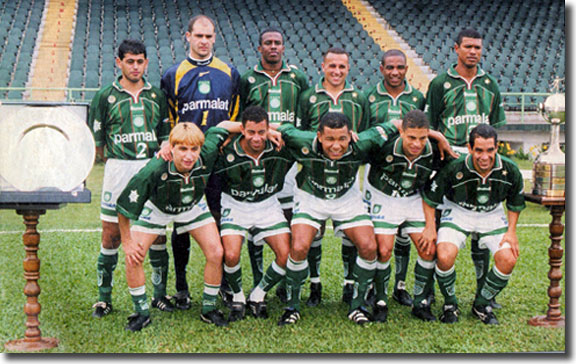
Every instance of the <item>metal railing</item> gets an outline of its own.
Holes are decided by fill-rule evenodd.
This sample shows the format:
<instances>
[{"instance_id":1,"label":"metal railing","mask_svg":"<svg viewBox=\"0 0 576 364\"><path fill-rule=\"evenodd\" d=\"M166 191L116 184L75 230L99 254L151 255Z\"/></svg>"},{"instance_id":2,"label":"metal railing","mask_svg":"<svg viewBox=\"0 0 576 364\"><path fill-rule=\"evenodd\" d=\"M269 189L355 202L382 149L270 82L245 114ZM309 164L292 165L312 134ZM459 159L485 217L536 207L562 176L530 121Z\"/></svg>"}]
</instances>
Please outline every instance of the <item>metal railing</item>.
<instances>
[{"instance_id":1,"label":"metal railing","mask_svg":"<svg viewBox=\"0 0 576 364\"><path fill-rule=\"evenodd\" d=\"M9 100L28 100L31 91L64 91L67 99L59 101L74 102L87 102L91 101L92 97L100 88L50 88L28 87L0 87L0 101ZM510 111L520 111L521 123L524 123L525 113L536 110L539 102L543 102L551 93L537 93L515 92L502 92L506 108ZM20 92L20 96L12 95L9 94L13 93ZM538 97L538 101L533 99Z\"/></svg>"}]
</instances>

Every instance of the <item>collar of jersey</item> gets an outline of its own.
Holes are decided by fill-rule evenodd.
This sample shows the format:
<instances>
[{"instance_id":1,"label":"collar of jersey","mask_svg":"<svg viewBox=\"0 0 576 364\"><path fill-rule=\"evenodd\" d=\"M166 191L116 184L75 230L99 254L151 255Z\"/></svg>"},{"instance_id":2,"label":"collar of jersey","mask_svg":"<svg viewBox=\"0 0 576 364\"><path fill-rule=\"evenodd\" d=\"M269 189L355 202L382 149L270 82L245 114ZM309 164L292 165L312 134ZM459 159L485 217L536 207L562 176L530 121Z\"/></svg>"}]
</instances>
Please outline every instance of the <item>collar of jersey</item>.
<instances>
[{"instance_id":1,"label":"collar of jersey","mask_svg":"<svg viewBox=\"0 0 576 364\"><path fill-rule=\"evenodd\" d=\"M252 157L247 154L246 153L243 149L240 144L240 141L243 135L239 135L235 140L233 145L235 151L238 156L247 157L253 159ZM266 146L262 153L259 155L263 155L265 153L269 152L274 149L273 148L272 143L268 140L266 140Z\"/></svg>"},{"instance_id":2,"label":"collar of jersey","mask_svg":"<svg viewBox=\"0 0 576 364\"><path fill-rule=\"evenodd\" d=\"M128 91L123 88L119 81L122 77L122 75L121 75L117 77L117 78L113 83L113 85L117 90L121 92L125 92L129 93ZM142 77L143 81L144 81L144 85L141 90L148 90L152 88L152 85L147 81L145 77Z\"/></svg>"},{"instance_id":3,"label":"collar of jersey","mask_svg":"<svg viewBox=\"0 0 576 364\"><path fill-rule=\"evenodd\" d=\"M195 66L204 66L209 65L212 61L214 57L214 53L211 53L210 57L209 57L205 60L197 60L190 57L190 55L187 56L187 60L192 64Z\"/></svg>"},{"instance_id":4,"label":"collar of jersey","mask_svg":"<svg viewBox=\"0 0 576 364\"><path fill-rule=\"evenodd\" d=\"M169 174L181 177L183 179L187 179L186 177L179 172L177 170L173 161L172 161L170 162L169 163L168 170ZM197 161L194 165L192 169L189 173L190 173L188 179L191 177L192 173L199 169L203 167L202 159L200 156Z\"/></svg>"},{"instance_id":5,"label":"collar of jersey","mask_svg":"<svg viewBox=\"0 0 576 364\"><path fill-rule=\"evenodd\" d=\"M320 155L322 158L330 161L334 161L324 155L317 136L313 140L312 144L312 148L316 154ZM340 160L345 157L346 157L351 154L353 150L352 145L353 142L351 141L346 152L343 155Z\"/></svg>"},{"instance_id":6,"label":"collar of jersey","mask_svg":"<svg viewBox=\"0 0 576 364\"><path fill-rule=\"evenodd\" d=\"M400 137L398 137L395 143L394 148L394 155L399 157L403 157L407 159L405 154L403 150L403 139ZM432 148L430 142L430 140L427 140L425 147L421 155L420 155L412 161L409 163L413 163L421 158L426 157L432 154Z\"/></svg>"},{"instance_id":7,"label":"collar of jersey","mask_svg":"<svg viewBox=\"0 0 576 364\"><path fill-rule=\"evenodd\" d=\"M447 73L450 77L459 79L463 79L462 78L455 69L455 68L457 64L453 64L448 70ZM477 73L475 77L476 78L481 77L486 75L486 74L482 68L478 65L477 66Z\"/></svg>"},{"instance_id":8,"label":"collar of jersey","mask_svg":"<svg viewBox=\"0 0 576 364\"><path fill-rule=\"evenodd\" d=\"M466 156L465 163L469 171L478 175L482 178L485 179L489 176L490 176L492 172L503 169L502 168L502 162L501 158L499 154L496 154L495 159L494 166L493 166L491 171L484 177L483 177L478 173L474 167L471 154L467 154Z\"/></svg>"},{"instance_id":9,"label":"collar of jersey","mask_svg":"<svg viewBox=\"0 0 576 364\"><path fill-rule=\"evenodd\" d=\"M330 96L322 84L325 78L326 77L322 76L316 86L316 93L321 92L325 93ZM354 91L354 89L352 85L347 81L349 80L345 80L345 84L344 89L339 92L339 96L345 92L350 92Z\"/></svg>"},{"instance_id":10,"label":"collar of jersey","mask_svg":"<svg viewBox=\"0 0 576 364\"><path fill-rule=\"evenodd\" d=\"M377 93L383 96L387 96L392 97L388 92L385 87L384 85L384 81L381 81L377 86ZM403 94L408 94L412 93L412 86L405 80L404 79L405 88L398 96L398 97L402 95Z\"/></svg>"},{"instance_id":11,"label":"collar of jersey","mask_svg":"<svg viewBox=\"0 0 576 364\"><path fill-rule=\"evenodd\" d=\"M270 77L264 70L261 63L261 59L253 68L255 72L263 74L269 77ZM282 66L280 70L276 76L279 74L281 74L283 72L289 72L292 70L284 60L282 62Z\"/></svg>"}]
</instances>

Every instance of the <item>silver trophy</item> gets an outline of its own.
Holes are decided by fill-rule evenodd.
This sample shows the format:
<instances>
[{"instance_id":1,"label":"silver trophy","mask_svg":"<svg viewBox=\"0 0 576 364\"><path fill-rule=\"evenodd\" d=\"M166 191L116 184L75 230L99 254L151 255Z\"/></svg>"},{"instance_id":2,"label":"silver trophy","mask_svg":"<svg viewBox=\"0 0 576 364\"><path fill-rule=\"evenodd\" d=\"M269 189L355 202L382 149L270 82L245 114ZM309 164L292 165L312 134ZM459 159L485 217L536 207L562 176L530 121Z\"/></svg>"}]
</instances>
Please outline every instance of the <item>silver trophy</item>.
<instances>
[{"instance_id":1,"label":"silver trophy","mask_svg":"<svg viewBox=\"0 0 576 364\"><path fill-rule=\"evenodd\" d=\"M544 119L551 124L551 137L548 150L540 154L535 161L533 172L533 194L548 197L565 197L565 154L560 148L560 141L559 137L561 124L565 123L565 95L559 92L559 88L561 79L555 79L552 91L554 93L548 97L545 101L539 105L539 110Z\"/></svg>"}]
</instances>

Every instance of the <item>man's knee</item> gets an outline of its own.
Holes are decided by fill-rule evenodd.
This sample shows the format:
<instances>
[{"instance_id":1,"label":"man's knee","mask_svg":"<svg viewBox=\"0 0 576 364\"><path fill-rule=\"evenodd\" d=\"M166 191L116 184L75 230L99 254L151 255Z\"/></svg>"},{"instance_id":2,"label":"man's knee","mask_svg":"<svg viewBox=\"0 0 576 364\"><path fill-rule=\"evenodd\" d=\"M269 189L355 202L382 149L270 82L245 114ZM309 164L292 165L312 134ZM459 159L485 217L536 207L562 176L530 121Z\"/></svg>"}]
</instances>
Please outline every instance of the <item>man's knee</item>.
<instances>
[{"instance_id":1,"label":"man's knee","mask_svg":"<svg viewBox=\"0 0 576 364\"><path fill-rule=\"evenodd\" d=\"M102 221L102 246L106 249L115 249L119 247L121 243L121 237L119 228L117 223L106 222Z\"/></svg>"},{"instance_id":2,"label":"man's knee","mask_svg":"<svg viewBox=\"0 0 576 364\"><path fill-rule=\"evenodd\" d=\"M510 274L513 270L518 259L512 254L512 250L508 248L498 250L494 256L495 264L499 271L505 274Z\"/></svg>"},{"instance_id":3,"label":"man's knee","mask_svg":"<svg viewBox=\"0 0 576 364\"><path fill-rule=\"evenodd\" d=\"M205 254L207 264L222 264L224 256L224 250L221 244L217 244L215 243L208 249L207 250Z\"/></svg>"},{"instance_id":4,"label":"man's knee","mask_svg":"<svg viewBox=\"0 0 576 364\"><path fill-rule=\"evenodd\" d=\"M436 250L436 256L437 264L441 270L446 270L452 267L455 263L456 258L458 253L458 247L451 243L446 242L442 242L437 245Z\"/></svg>"}]
</instances>

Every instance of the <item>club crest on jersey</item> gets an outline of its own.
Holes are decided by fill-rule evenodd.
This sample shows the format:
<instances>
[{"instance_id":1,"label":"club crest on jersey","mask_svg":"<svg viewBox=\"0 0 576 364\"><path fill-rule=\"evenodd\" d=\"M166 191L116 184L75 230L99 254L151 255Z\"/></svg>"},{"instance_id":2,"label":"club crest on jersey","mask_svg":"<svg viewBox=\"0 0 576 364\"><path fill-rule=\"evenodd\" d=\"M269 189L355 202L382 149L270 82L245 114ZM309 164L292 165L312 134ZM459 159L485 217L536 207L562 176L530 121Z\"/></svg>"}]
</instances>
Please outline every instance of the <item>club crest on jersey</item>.
<instances>
[{"instance_id":1,"label":"club crest on jersey","mask_svg":"<svg viewBox=\"0 0 576 364\"><path fill-rule=\"evenodd\" d=\"M352 95L353 98L357 98L358 96L357 92L353 92Z\"/></svg>"},{"instance_id":2,"label":"club crest on jersey","mask_svg":"<svg viewBox=\"0 0 576 364\"><path fill-rule=\"evenodd\" d=\"M270 106L273 108L279 108L281 103L279 98L277 97L272 97L270 100Z\"/></svg>"},{"instance_id":3,"label":"club crest on jersey","mask_svg":"<svg viewBox=\"0 0 576 364\"><path fill-rule=\"evenodd\" d=\"M211 87L209 79L204 81L199 81L198 84L198 91L203 94L207 94L211 91Z\"/></svg>"},{"instance_id":4,"label":"club crest on jersey","mask_svg":"<svg viewBox=\"0 0 576 364\"><path fill-rule=\"evenodd\" d=\"M301 150L301 152L305 155L309 154L309 149L307 147L303 147Z\"/></svg>"},{"instance_id":5,"label":"club crest on jersey","mask_svg":"<svg viewBox=\"0 0 576 364\"><path fill-rule=\"evenodd\" d=\"M264 183L264 177L260 176L255 176L253 180L253 185L258 188L259 187L261 187Z\"/></svg>"},{"instance_id":6,"label":"club crest on jersey","mask_svg":"<svg viewBox=\"0 0 576 364\"><path fill-rule=\"evenodd\" d=\"M228 154L226 158L228 162L233 162L235 158L233 154Z\"/></svg>"},{"instance_id":7,"label":"club crest on jersey","mask_svg":"<svg viewBox=\"0 0 576 364\"><path fill-rule=\"evenodd\" d=\"M449 89L451 86L452 85L448 82L445 82L443 86L444 86L445 89Z\"/></svg>"},{"instance_id":8,"label":"club crest on jersey","mask_svg":"<svg viewBox=\"0 0 576 364\"><path fill-rule=\"evenodd\" d=\"M456 175L456 179L460 180L461 179L463 178L463 174L462 172L458 172Z\"/></svg>"},{"instance_id":9,"label":"club crest on jersey","mask_svg":"<svg viewBox=\"0 0 576 364\"><path fill-rule=\"evenodd\" d=\"M317 97L314 95L312 95L309 99L310 103L315 103L317 101Z\"/></svg>"},{"instance_id":10,"label":"club crest on jersey","mask_svg":"<svg viewBox=\"0 0 576 364\"><path fill-rule=\"evenodd\" d=\"M144 119L140 116L138 116L134 118L133 121L134 126L138 127L142 127L144 124Z\"/></svg>"},{"instance_id":11,"label":"club crest on jersey","mask_svg":"<svg viewBox=\"0 0 576 364\"><path fill-rule=\"evenodd\" d=\"M391 163L393 161L393 157L392 155L388 155L386 158L386 162Z\"/></svg>"},{"instance_id":12,"label":"club crest on jersey","mask_svg":"<svg viewBox=\"0 0 576 364\"><path fill-rule=\"evenodd\" d=\"M182 198L182 203L187 204L189 204L192 200L193 199L192 196L188 195L187 195Z\"/></svg>"},{"instance_id":13,"label":"club crest on jersey","mask_svg":"<svg viewBox=\"0 0 576 364\"><path fill-rule=\"evenodd\" d=\"M161 180L164 181L166 181L168 177L168 174L167 173L163 173L161 176Z\"/></svg>"},{"instance_id":14,"label":"club crest on jersey","mask_svg":"<svg viewBox=\"0 0 576 364\"><path fill-rule=\"evenodd\" d=\"M481 204L485 204L489 200L489 196L486 194L481 194L477 196L477 202Z\"/></svg>"},{"instance_id":15,"label":"club crest on jersey","mask_svg":"<svg viewBox=\"0 0 576 364\"><path fill-rule=\"evenodd\" d=\"M337 180L338 179L334 176L331 176L326 178L326 183L332 185L336 184Z\"/></svg>"},{"instance_id":16,"label":"club crest on jersey","mask_svg":"<svg viewBox=\"0 0 576 364\"><path fill-rule=\"evenodd\" d=\"M490 80L488 79L486 79L485 82L486 84L490 84Z\"/></svg>"},{"instance_id":17,"label":"club crest on jersey","mask_svg":"<svg viewBox=\"0 0 576 364\"><path fill-rule=\"evenodd\" d=\"M403 188L407 189L411 187L412 186L412 182L409 180L402 180L401 185Z\"/></svg>"},{"instance_id":18,"label":"club crest on jersey","mask_svg":"<svg viewBox=\"0 0 576 364\"><path fill-rule=\"evenodd\" d=\"M475 102L471 101L470 101L468 102L467 102L466 106L467 110L471 111L475 111L477 107Z\"/></svg>"},{"instance_id":19,"label":"club crest on jersey","mask_svg":"<svg viewBox=\"0 0 576 364\"><path fill-rule=\"evenodd\" d=\"M249 77L248 78L248 82L252 84L256 82L255 78L251 76Z\"/></svg>"},{"instance_id":20,"label":"club crest on jersey","mask_svg":"<svg viewBox=\"0 0 576 364\"><path fill-rule=\"evenodd\" d=\"M151 97L155 99L157 96L154 92L152 94L151 92Z\"/></svg>"},{"instance_id":21,"label":"club crest on jersey","mask_svg":"<svg viewBox=\"0 0 576 364\"><path fill-rule=\"evenodd\" d=\"M417 102L418 98L417 100L417 97L413 97L413 102Z\"/></svg>"},{"instance_id":22,"label":"club crest on jersey","mask_svg":"<svg viewBox=\"0 0 576 364\"><path fill-rule=\"evenodd\" d=\"M111 104L113 104L116 100L115 96L114 95L110 95L107 99L107 101Z\"/></svg>"},{"instance_id":23,"label":"club crest on jersey","mask_svg":"<svg viewBox=\"0 0 576 364\"><path fill-rule=\"evenodd\" d=\"M369 98L369 102L371 102L371 103L375 102L376 99L374 95L371 95Z\"/></svg>"},{"instance_id":24,"label":"club crest on jersey","mask_svg":"<svg viewBox=\"0 0 576 364\"><path fill-rule=\"evenodd\" d=\"M293 79L297 76L293 73L290 73L290 77Z\"/></svg>"},{"instance_id":25,"label":"club crest on jersey","mask_svg":"<svg viewBox=\"0 0 576 364\"><path fill-rule=\"evenodd\" d=\"M150 215L152 212L151 208L145 207L142 212L141 215L142 217L146 217Z\"/></svg>"}]
</instances>

